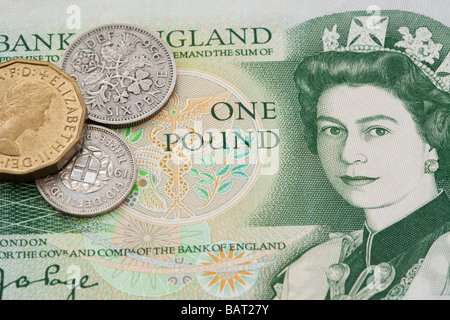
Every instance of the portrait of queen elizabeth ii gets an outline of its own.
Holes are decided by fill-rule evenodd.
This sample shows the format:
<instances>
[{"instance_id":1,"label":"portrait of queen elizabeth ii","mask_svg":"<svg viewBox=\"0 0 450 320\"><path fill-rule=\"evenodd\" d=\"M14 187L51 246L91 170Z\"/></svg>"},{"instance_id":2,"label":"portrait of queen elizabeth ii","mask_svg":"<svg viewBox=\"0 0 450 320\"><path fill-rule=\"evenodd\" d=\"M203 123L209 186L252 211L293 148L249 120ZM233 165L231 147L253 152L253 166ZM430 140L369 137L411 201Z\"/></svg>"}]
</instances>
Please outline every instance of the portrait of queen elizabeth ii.
<instances>
[{"instance_id":1,"label":"portrait of queen elizabeth ii","mask_svg":"<svg viewBox=\"0 0 450 320\"><path fill-rule=\"evenodd\" d=\"M331 185L347 203L364 211L365 221L362 231L330 236L330 240L310 249L289 265L282 275L283 281L275 286L278 299L403 299L450 297L450 202L447 194L438 188L438 181L448 179L450 172L450 95L445 79L440 78L446 72L434 72L430 66L438 59L442 45L433 42L431 33L426 27L418 28L413 36L405 26L397 30L402 38L392 49L384 47L383 30L376 33L350 31L347 46L339 46L336 25L331 30L325 29L323 40L324 52L304 58L295 70L294 79L297 88L302 122L308 149L318 157L324 172ZM361 30L367 27L367 19L358 16L353 22ZM380 17L378 25L387 25L388 17ZM450 66L450 55L443 61L443 66Z\"/></svg>"},{"instance_id":2,"label":"portrait of queen elizabeth ii","mask_svg":"<svg viewBox=\"0 0 450 320\"><path fill-rule=\"evenodd\" d=\"M52 102L55 97L55 93L46 84L35 81L24 81L16 84L7 89L3 102L0 106L0 154L10 156L21 156L21 151L20 147L16 140L27 130L37 131L49 118L49 112Z\"/></svg>"}]
</instances>

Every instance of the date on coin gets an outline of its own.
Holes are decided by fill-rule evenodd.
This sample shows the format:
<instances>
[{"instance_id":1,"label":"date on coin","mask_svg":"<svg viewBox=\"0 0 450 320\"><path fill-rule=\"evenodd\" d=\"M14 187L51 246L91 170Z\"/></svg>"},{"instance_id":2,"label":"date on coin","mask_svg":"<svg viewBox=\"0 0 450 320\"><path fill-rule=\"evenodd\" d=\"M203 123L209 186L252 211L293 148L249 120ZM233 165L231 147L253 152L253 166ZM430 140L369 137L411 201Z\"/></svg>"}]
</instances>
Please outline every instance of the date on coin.
<instances>
[{"instance_id":1,"label":"date on coin","mask_svg":"<svg viewBox=\"0 0 450 320\"><path fill-rule=\"evenodd\" d=\"M132 152L126 141L114 132L106 128L95 125L87 125L85 130L83 147L72 160L59 172L40 179L36 181L38 189L45 200L60 211L77 216L92 216L107 212L121 204L131 191L136 180L137 169Z\"/></svg>"}]
</instances>

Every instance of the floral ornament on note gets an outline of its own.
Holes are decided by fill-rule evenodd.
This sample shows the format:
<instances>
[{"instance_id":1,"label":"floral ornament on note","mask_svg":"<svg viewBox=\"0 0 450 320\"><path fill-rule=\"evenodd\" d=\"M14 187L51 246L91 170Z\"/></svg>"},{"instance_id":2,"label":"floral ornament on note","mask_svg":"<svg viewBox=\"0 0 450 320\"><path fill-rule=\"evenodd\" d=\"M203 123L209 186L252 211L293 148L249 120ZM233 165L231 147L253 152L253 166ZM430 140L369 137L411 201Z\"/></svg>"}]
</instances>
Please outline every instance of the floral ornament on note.
<instances>
[{"instance_id":1,"label":"floral ornament on note","mask_svg":"<svg viewBox=\"0 0 450 320\"><path fill-rule=\"evenodd\" d=\"M224 299L228 299L241 296L254 286L258 277L258 271L251 268L252 260L248 259L252 252L241 248L241 246L237 246L238 242L224 240L211 245L209 251L201 253L197 261L197 265L208 267L207 271L197 274L197 279L204 290L214 296ZM211 250L220 244L220 250L217 251ZM224 268L226 264L229 266Z\"/></svg>"},{"instance_id":2,"label":"floral ornament on note","mask_svg":"<svg viewBox=\"0 0 450 320\"><path fill-rule=\"evenodd\" d=\"M415 33L415 37L411 34L409 28L405 27L401 27L398 31L403 35L403 40L396 43L395 46L405 48L405 53L406 53L415 57L420 61L424 61L430 64L434 64L435 59L439 59L439 53L443 46L439 43L435 43L431 38L432 34L427 27L422 27L418 28Z\"/></svg>"},{"instance_id":3,"label":"floral ornament on note","mask_svg":"<svg viewBox=\"0 0 450 320\"><path fill-rule=\"evenodd\" d=\"M339 40L340 36L337 32L337 25L335 24L332 29L331 31L326 28L322 37L323 45L323 50L326 51L333 51L339 48L339 43L338 38Z\"/></svg>"},{"instance_id":4,"label":"floral ornament on note","mask_svg":"<svg viewBox=\"0 0 450 320\"><path fill-rule=\"evenodd\" d=\"M241 161L250 157L252 151L251 146L256 138L250 136L238 141L235 150L230 144L225 141L224 144L225 148L220 149L224 155L223 163L217 164L212 154L208 152L204 157L197 157L196 162L201 166L196 168L193 167L188 171L191 176L197 178L197 183L201 186L194 186L194 191L199 198L206 201L201 207L206 207L211 203L215 196L219 196L227 193L231 191L237 180L244 179L249 179L250 175L246 171L250 164L241 163L237 164L236 161ZM236 125L235 132L242 137L243 133L240 127Z\"/></svg>"}]
</instances>

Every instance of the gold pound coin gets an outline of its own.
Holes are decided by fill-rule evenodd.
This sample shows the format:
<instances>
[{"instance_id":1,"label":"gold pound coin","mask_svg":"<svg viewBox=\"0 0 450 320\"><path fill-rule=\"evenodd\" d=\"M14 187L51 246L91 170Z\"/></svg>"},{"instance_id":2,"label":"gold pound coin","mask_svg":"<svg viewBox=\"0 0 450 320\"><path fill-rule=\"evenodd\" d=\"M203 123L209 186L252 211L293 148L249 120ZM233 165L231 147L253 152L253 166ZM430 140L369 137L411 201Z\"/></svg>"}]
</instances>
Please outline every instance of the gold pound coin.
<instances>
[{"instance_id":1,"label":"gold pound coin","mask_svg":"<svg viewBox=\"0 0 450 320\"><path fill-rule=\"evenodd\" d=\"M0 180L29 181L51 174L61 169L75 154L81 147L81 141L86 114L86 107L80 91L75 80L57 67L50 63L46 62L24 59L14 59L0 64Z\"/></svg>"}]
</instances>

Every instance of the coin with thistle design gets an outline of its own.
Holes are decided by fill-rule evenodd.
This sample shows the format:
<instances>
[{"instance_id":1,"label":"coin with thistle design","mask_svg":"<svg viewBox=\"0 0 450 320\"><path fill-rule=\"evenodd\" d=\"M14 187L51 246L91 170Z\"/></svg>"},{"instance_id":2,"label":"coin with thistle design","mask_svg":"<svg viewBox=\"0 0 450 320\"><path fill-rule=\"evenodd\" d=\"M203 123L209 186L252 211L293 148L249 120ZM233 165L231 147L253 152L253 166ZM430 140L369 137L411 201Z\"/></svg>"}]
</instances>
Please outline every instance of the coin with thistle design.
<instances>
[{"instance_id":1,"label":"coin with thistle design","mask_svg":"<svg viewBox=\"0 0 450 320\"><path fill-rule=\"evenodd\" d=\"M114 24L101 26L84 33L69 46L62 60L61 68L77 80L86 103L89 119L102 124L113 126L120 126L141 123L164 106L174 89L176 77L176 67L173 55L165 43L155 34L137 26L124 24Z\"/></svg>"}]
</instances>

